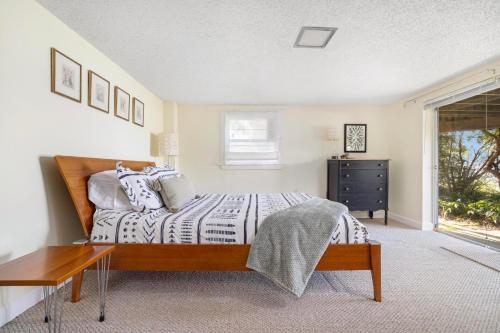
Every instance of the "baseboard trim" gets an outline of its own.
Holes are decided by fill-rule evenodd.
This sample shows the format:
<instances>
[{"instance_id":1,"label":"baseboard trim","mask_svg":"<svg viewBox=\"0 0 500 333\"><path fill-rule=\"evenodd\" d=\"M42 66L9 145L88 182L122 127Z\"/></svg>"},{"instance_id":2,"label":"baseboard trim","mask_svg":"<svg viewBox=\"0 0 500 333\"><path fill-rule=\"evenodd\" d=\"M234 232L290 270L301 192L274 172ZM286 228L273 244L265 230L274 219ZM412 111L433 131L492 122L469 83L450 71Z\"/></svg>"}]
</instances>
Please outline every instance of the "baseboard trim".
<instances>
[{"instance_id":1,"label":"baseboard trim","mask_svg":"<svg viewBox=\"0 0 500 333\"><path fill-rule=\"evenodd\" d=\"M395 221L411 227L415 229L422 230L422 225L416 220L397 214L393 212L389 211L388 213L388 217L393 220Z\"/></svg>"},{"instance_id":2,"label":"baseboard trim","mask_svg":"<svg viewBox=\"0 0 500 333\"><path fill-rule=\"evenodd\" d=\"M0 327L1 327L15 318L36 304L43 299L43 295L42 288L37 287L33 287L32 289L22 296L16 300L4 305L5 306L0 307ZM16 288L14 287L4 287L7 288ZM43 318L40 319L43 320Z\"/></svg>"}]
</instances>

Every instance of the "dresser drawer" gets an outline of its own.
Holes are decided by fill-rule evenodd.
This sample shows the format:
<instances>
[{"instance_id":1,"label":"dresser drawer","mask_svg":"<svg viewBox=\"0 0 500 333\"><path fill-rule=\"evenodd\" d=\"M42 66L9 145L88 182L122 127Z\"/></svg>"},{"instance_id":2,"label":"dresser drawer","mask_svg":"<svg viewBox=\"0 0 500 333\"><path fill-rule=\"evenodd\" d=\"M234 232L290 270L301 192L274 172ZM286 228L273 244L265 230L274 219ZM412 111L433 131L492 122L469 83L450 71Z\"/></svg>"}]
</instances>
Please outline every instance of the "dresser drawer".
<instances>
[{"instance_id":1,"label":"dresser drawer","mask_svg":"<svg viewBox=\"0 0 500 333\"><path fill-rule=\"evenodd\" d=\"M344 200L348 200L352 203L358 201L371 201L379 203L383 203L385 200L386 196L384 192L376 192L374 193L343 193L340 195L340 199L343 203ZM383 202L378 202L381 201Z\"/></svg>"},{"instance_id":2,"label":"dresser drawer","mask_svg":"<svg viewBox=\"0 0 500 333\"><path fill-rule=\"evenodd\" d=\"M387 161L383 160L355 160L351 161L347 160L341 160L340 163L340 168L343 169L386 169L388 164Z\"/></svg>"},{"instance_id":3,"label":"dresser drawer","mask_svg":"<svg viewBox=\"0 0 500 333\"><path fill-rule=\"evenodd\" d=\"M343 204L347 206L350 211L369 211L386 210L388 206L384 203L376 203L374 204L370 202L358 202L360 203L352 204Z\"/></svg>"},{"instance_id":4,"label":"dresser drawer","mask_svg":"<svg viewBox=\"0 0 500 333\"><path fill-rule=\"evenodd\" d=\"M356 169L348 170L344 169L340 171L340 181L341 185L348 183L356 183L363 184L372 183L379 184L386 183L387 173L387 169L373 170L366 170Z\"/></svg>"},{"instance_id":5,"label":"dresser drawer","mask_svg":"<svg viewBox=\"0 0 500 333\"><path fill-rule=\"evenodd\" d=\"M362 196L340 196L339 202L347 206L351 210L373 210L384 209L387 205L385 195L380 197Z\"/></svg>"},{"instance_id":6,"label":"dresser drawer","mask_svg":"<svg viewBox=\"0 0 500 333\"><path fill-rule=\"evenodd\" d=\"M376 193L380 193L385 194L387 189L384 181L379 183L375 182L366 183L350 182L345 182L339 187L339 191L340 195L348 195L354 193L369 193L373 194Z\"/></svg>"}]
</instances>

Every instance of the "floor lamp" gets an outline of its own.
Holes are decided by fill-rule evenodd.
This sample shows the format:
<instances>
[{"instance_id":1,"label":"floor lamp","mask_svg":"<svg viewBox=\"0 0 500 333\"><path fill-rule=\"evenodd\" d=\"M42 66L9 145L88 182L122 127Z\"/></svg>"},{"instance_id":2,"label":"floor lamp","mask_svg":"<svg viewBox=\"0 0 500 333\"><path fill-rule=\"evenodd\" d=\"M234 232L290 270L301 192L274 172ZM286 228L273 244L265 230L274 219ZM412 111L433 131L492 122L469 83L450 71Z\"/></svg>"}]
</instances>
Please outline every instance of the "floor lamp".
<instances>
[{"instance_id":1,"label":"floor lamp","mask_svg":"<svg viewBox=\"0 0 500 333\"><path fill-rule=\"evenodd\" d=\"M167 156L167 164L171 165L170 164L170 157L174 155L174 157L179 155L179 148L177 135L174 133L163 133L159 135L159 148L160 154L164 155L162 156ZM175 161L174 159L174 163L175 165Z\"/></svg>"}]
</instances>

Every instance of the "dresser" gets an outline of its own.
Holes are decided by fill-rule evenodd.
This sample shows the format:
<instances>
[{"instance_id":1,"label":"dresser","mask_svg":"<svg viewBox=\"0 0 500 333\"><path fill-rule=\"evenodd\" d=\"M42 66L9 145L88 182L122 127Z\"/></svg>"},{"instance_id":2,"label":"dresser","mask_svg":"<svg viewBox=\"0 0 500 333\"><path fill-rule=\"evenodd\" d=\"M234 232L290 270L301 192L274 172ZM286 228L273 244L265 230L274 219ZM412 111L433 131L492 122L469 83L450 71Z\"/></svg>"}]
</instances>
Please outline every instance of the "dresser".
<instances>
[{"instance_id":1,"label":"dresser","mask_svg":"<svg viewBox=\"0 0 500 333\"><path fill-rule=\"evenodd\" d=\"M388 164L389 160L384 160L338 159L340 160L330 159L328 163L327 199L345 204L352 211L368 211L370 218L373 218L373 212L379 210L384 210L385 214L384 220L387 225L388 199Z\"/></svg>"}]
</instances>

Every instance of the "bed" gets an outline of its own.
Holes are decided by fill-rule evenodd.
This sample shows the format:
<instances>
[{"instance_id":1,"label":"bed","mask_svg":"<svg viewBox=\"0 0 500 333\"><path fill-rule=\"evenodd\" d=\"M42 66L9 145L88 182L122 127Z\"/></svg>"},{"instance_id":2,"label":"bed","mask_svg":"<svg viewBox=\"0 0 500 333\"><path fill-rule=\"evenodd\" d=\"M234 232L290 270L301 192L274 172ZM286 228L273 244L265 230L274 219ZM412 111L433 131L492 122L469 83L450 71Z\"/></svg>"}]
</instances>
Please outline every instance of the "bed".
<instances>
[{"instance_id":1,"label":"bed","mask_svg":"<svg viewBox=\"0 0 500 333\"><path fill-rule=\"evenodd\" d=\"M146 212L120 210L96 209L93 220L93 226L90 237L91 242L106 242L142 244L251 244L263 220L272 213L300 204L313 197L305 193L262 193L230 194L209 193L203 194L187 203L182 209L173 213L164 208ZM369 242L368 231L364 225L348 213L344 213L340 218L330 243L335 244L357 244Z\"/></svg>"},{"instance_id":2,"label":"bed","mask_svg":"<svg viewBox=\"0 0 500 333\"><path fill-rule=\"evenodd\" d=\"M165 209L160 209L153 212L114 211L96 209L88 199L87 190L87 182L91 174L115 168L117 160L67 156L56 156L55 160L74 204L85 235L90 240L89 244L112 244L117 245L110 266L112 270L187 271L247 271L246 262L252 241L262 220L272 212L292 206L309 199L309 195L302 193L246 194L204 194L195 199L178 212L172 214ZM371 270L375 302L381 302L381 244L368 238L368 233L364 225L346 213L333 236L330 244L316 267L316 271L351 270ZM72 301L77 302L80 298L80 292L83 272L73 277ZM122 161L124 166L138 171L146 166L154 166L154 162L134 161Z\"/></svg>"}]
</instances>

